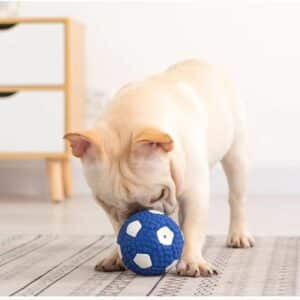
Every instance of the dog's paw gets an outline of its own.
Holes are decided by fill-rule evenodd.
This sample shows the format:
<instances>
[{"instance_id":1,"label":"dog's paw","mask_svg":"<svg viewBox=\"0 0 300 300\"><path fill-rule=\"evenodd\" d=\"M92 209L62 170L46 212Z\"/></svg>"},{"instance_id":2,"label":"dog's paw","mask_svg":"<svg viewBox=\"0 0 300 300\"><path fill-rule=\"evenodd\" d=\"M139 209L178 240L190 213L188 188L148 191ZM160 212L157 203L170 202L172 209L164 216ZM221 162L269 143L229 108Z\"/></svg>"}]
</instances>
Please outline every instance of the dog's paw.
<instances>
[{"instance_id":1,"label":"dog's paw","mask_svg":"<svg viewBox=\"0 0 300 300\"><path fill-rule=\"evenodd\" d=\"M118 271L122 271L126 269L117 251L113 251L113 253L109 255L109 256L103 259L95 266L95 270L97 271L110 272Z\"/></svg>"},{"instance_id":2,"label":"dog's paw","mask_svg":"<svg viewBox=\"0 0 300 300\"><path fill-rule=\"evenodd\" d=\"M176 270L178 275L184 276L197 277L201 276L206 277L210 277L218 274L217 272L212 265L205 261L203 258L199 259L189 259L181 258L181 259L177 265Z\"/></svg>"},{"instance_id":3,"label":"dog's paw","mask_svg":"<svg viewBox=\"0 0 300 300\"><path fill-rule=\"evenodd\" d=\"M228 236L227 241L226 243L227 247L236 248L249 248L254 246L255 244L255 240L251 235L251 234L243 232L230 232Z\"/></svg>"}]
</instances>

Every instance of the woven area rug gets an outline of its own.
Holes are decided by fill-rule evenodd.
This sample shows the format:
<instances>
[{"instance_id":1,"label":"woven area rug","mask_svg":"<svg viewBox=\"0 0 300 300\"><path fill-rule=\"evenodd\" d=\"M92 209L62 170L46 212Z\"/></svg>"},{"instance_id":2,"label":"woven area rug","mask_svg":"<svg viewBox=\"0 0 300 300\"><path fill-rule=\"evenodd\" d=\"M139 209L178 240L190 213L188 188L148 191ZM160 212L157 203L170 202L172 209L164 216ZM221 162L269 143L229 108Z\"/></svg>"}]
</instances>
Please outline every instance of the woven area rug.
<instances>
[{"instance_id":1,"label":"woven area rug","mask_svg":"<svg viewBox=\"0 0 300 300\"><path fill-rule=\"evenodd\" d=\"M136 295L159 296L178 296L187 295L192 296L237 295L241 296L252 295L291 295L300 295L300 237L277 237L257 238L256 247L251 249L229 249L224 246L225 237L208 237L204 252L205 256L217 269L220 275L209 278L196 278L178 277L173 270L161 277L145 277L137 276L129 271L112 273L95 272L93 267L108 251L113 241L112 237L93 236L17 235L0 235L0 296L14 295L19 296L39 295L44 296L93 295L102 296L132 296Z\"/></svg>"}]
</instances>

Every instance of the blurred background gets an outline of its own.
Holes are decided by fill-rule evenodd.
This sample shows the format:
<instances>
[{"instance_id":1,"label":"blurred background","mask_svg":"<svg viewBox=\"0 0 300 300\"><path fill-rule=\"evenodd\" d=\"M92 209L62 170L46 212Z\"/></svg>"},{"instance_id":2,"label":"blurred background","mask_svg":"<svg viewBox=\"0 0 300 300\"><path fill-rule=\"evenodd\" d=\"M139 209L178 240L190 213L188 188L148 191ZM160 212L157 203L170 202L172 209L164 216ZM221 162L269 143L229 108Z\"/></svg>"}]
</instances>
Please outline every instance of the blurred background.
<instances>
[{"instance_id":1,"label":"blurred background","mask_svg":"<svg viewBox=\"0 0 300 300\"><path fill-rule=\"evenodd\" d=\"M250 185L250 195L297 195L300 191L299 179L300 171L300 143L298 135L300 108L300 42L299 38L300 22L300 3L280 1L199 1L178 2L117 2L113 1L99 2L32 2L10 3L10 7L0 6L1 15L15 15L20 17L65 16L73 18L84 24L86 33L86 127L91 125L105 104L121 85L159 71L178 61L193 57L197 57L222 66L235 81L247 106L251 157L253 161ZM0 160L0 193L4 195L16 194L29 195L39 195L46 194L48 189L44 174L46 166L44 161L34 160ZM75 195L86 195L90 193L82 176L79 162L74 159L72 165ZM212 173L213 193L223 195L227 189L222 174L218 168Z\"/></svg>"}]
</instances>

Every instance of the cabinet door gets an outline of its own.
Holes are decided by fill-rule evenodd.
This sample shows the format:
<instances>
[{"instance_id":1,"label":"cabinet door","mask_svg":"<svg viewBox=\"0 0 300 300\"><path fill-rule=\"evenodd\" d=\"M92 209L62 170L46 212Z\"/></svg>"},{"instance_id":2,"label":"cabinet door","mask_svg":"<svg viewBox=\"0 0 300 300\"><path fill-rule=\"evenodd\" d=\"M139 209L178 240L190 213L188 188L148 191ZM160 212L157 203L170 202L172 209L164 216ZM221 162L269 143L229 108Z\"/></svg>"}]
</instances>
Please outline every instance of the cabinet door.
<instances>
[{"instance_id":1,"label":"cabinet door","mask_svg":"<svg viewBox=\"0 0 300 300\"><path fill-rule=\"evenodd\" d=\"M22 91L11 95L0 94L0 152L32 152L59 153L64 152L64 142L63 138L65 126L65 112L64 105L65 101L63 91Z\"/></svg>"},{"instance_id":2,"label":"cabinet door","mask_svg":"<svg viewBox=\"0 0 300 300\"><path fill-rule=\"evenodd\" d=\"M56 85L64 83L64 23L21 23L9 28L4 28L0 29L0 86L25 85Z\"/></svg>"}]
</instances>

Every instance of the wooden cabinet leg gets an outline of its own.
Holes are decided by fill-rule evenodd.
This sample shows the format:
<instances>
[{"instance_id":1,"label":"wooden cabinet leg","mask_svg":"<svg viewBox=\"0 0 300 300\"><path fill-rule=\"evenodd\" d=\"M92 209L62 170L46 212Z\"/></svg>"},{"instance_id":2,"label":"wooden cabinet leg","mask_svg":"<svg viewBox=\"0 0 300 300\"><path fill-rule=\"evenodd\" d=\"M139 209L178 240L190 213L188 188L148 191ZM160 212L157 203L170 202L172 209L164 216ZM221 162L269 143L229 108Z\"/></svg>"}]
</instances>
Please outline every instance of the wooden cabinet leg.
<instances>
[{"instance_id":1,"label":"wooden cabinet leg","mask_svg":"<svg viewBox=\"0 0 300 300\"><path fill-rule=\"evenodd\" d=\"M60 160L52 159L48 159L47 163L48 171L48 177L51 196L52 200L56 202L60 202L64 200L63 176L62 165L62 161Z\"/></svg>"},{"instance_id":2,"label":"wooden cabinet leg","mask_svg":"<svg viewBox=\"0 0 300 300\"><path fill-rule=\"evenodd\" d=\"M63 177L64 193L67 198L72 196L72 179L71 168L71 164L69 159L64 159L62 163L63 169Z\"/></svg>"}]
</instances>

